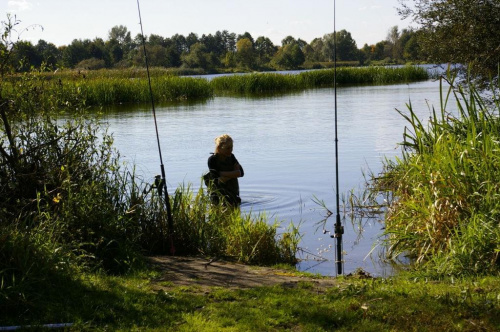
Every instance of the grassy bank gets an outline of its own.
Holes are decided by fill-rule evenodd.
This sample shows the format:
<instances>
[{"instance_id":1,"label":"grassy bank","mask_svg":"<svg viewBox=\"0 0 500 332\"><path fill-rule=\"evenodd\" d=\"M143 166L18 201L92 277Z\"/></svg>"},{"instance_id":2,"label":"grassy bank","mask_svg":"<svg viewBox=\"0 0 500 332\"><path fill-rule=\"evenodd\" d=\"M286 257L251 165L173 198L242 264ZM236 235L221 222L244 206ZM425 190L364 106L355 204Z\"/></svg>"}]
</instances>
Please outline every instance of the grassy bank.
<instances>
[{"instance_id":1,"label":"grassy bank","mask_svg":"<svg viewBox=\"0 0 500 332\"><path fill-rule=\"evenodd\" d=\"M221 287L211 287L201 290L199 286L178 286L161 280L162 273L151 271L140 275L124 277L85 274L60 282L55 289L44 294L43 305L18 314L6 316L0 311L0 326L27 324L70 323L75 324L68 330L77 331L83 330L102 331L116 330L125 331L317 331L496 331L500 328L500 277L494 277L453 280L430 281L414 276L403 276L385 279L361 279L354 277L339 277L335 286L327 288L319 287L318 280L310 279L297 283L237 290Z\"/></svg>"},{"instance_id":2,"label":"grassy bank","mask_svg":"<svg viewBox=\"0 0 500 332\"><path fill-rule=\"evenodd\" d=\"M500 159L499 155L500 145L499 135L500 131L500 106L498 99L488 98L470 85L467 90L451 81L451 88L441 90L441 104L433 110L428 124L419 120L410 104L407 111L399 112L408 122L404 137L402 158L386 161L383 173L373 181L373 192L389 192L391 196L385 221L389 256L407 255L414 259L415 267L440 275L470 275L496 273L500 270L500 199ZM458 114L453 115L447 110L451 102L457 106Z\"/></svg>"}]
</instances>

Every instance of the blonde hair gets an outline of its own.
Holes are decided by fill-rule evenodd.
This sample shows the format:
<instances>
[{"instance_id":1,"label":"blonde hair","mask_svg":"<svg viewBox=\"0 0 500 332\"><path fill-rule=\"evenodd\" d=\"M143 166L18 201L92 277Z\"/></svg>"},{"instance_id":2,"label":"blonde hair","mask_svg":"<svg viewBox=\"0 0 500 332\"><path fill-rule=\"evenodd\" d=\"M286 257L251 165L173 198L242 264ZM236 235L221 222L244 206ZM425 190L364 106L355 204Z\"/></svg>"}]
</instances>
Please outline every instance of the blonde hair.
<instances>
[{"instance_id":1,"label":"blonde hair","mask_svg":"<svg viewBox=\"0 0 500 332\"><path fill-rule=\"evenodd\" d=\"M215 138L215 154L220 153L220 149L225 147L228 146L233 146L233 141L231 137L227 134L223 134Z\"/></svg>"}]
</instances>

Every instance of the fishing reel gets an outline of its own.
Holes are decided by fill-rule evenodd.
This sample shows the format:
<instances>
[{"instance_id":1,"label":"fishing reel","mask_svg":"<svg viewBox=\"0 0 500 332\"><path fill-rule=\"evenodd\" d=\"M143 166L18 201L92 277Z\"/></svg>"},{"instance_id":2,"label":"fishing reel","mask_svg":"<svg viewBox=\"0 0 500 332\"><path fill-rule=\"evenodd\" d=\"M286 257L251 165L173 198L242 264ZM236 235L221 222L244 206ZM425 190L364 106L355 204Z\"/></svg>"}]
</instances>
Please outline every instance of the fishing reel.
<instances>
[{"instance_id":1,"label":"fishing reel","mask_svg":"<svg viewBox=\"0 0 500 332\"><path fill-rule=\"evenodd\" d=\"M164 181L161 177L160 175L156 175L155 178L153 186L153 188L157 188L159 196L161 197L163 193L164 185L163 186Z\"/></svg>"},{"instance_id":2,"label":"fishing reel","mask_svg":"<svg viewBox=\"0 0 500 332\"><path fill-rule=\"evenodd\" d=\"M341 238L344 233L344 226L339 222L337 222L334 227L334 232L332 235L331 231L324 229L323 230L323 234L329 234L330 238Z\"/></svg>"}]
</instances>

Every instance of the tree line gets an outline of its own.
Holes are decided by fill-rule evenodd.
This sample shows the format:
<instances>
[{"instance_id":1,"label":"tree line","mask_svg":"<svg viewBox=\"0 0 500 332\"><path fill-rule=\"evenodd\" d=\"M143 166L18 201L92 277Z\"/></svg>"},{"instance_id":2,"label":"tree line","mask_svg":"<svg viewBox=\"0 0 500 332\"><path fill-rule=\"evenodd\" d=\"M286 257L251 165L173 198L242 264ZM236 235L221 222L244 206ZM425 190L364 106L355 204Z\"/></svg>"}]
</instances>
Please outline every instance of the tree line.
<instances>
[{"instance_id":1,"label":"tree line","mask_svg":"<svg viewBox=\"0 0 500 332\"><path fill-rule=\"evenodd\" d=\"M386 39L375 44L358 47L350 32L343 30L336 32L337 47L336 59L351 65L388 64L414 62L463 64L469 75L484 80L498 77L500 58L500 35L497 30L500 25L500 2L489 0L438 0L429 2L425 0L400 0L399 15L403 18L410 18L419 26L418 30L410 28L400 30L397 26L390 27ZM152 66L170 68L199 69L203 72L220 72L312 68L328 67L332 65L334 54L334 32L308 42L288 36L281 41L281 45L275 45L268 37L260 36L255 39L250 33L236 34L224 30L199 37L195 32L185 36L178 34L168 37L152 34L145 39L149 61ZM58 47L41 39L35 46L31 42L19 40L15 43L8 63L18 71L25 71L32 67L39 67L43 62L54 68L83 68L88 69L142 67L144 63L142 48L142 36L138 34L133 38L125 25L111 27L106 41L101 38L89 39L74 39L71 44ZM7 45L0 46L0 52L5 52Z\"/></svg>"},{"instance_id":2,"label":"tree line","mask_svg":"<svg viewBox=\"0 0 500 332\"><path fill-rule=\"evenodd\" d=\"M224 30L211 34L199 36L193 32L186 36L179 34L168 37L152 34L145 37L145 45L150 66L170 68L199 69L205 72L212 72L246 70L274 70L329 67L334 61L334 32L308 42L288 36L281 41L281 45L275 45L268 37L260 36L256 39L249 33L237 34ZM126 26L120 25L110 28L107 41L101 38L89 39L74 39L71 44L58 47L44 40L39 40L37 44L22 40L15 42L11 53L10 64L17 71L26 71L33 67L40 67L43 63L53 68L90 69L144 67L143 37L139 33L133 38ZM343 30L337 32L337 60L347 62L353 65L363 65L375 62L396 63L412 62L426 60L421 53L417 40L418 31L407 29L400 30L395 26L389 30L387 39L372 45L365 44L360 50L350 32Z\"/></svg>"}]
</instances>

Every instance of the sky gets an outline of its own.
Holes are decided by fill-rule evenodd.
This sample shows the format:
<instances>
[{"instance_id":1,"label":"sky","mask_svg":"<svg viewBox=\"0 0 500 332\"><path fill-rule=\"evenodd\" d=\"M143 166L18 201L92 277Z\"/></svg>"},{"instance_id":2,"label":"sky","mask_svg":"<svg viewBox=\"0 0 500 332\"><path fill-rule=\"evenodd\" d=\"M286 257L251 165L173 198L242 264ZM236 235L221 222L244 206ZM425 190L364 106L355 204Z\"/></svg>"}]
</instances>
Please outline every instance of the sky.
<instances>
[{"instance_id":1,"label":"sky","mask_svg":"<svg viewBox=\"0 0 500 332\"><path fill-rule=\"evenodd\" d=\"M409 20L401 20L397 13L398 0L336 0L334 21L334 0L139 0L143 26L145 35L156 34L166 38L176 34L187 35L192 32L196 33L199 37L227 29L231 33L242 34L248 31L255 40L260 36L268 37L276 45L281 45L281 40L288 36L301 39L309 43L314 39L335 31L348 30L360 49L366 43L370 45L386 39L389 29L394 26L398 26L400 30L412 25ZM15 15L22 23L15 29L21 33L20 39L31 41L34 45L41 39L59 46L70 44L73 39L93 39L97 37L106 40L112 27L124 24L134 38L140 31L137 0L0 0L0 21L5 21L8 13Z\"/></svg>"}]
</instances>

